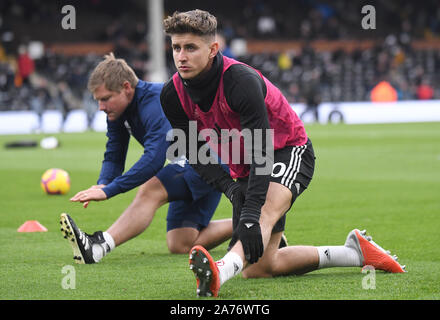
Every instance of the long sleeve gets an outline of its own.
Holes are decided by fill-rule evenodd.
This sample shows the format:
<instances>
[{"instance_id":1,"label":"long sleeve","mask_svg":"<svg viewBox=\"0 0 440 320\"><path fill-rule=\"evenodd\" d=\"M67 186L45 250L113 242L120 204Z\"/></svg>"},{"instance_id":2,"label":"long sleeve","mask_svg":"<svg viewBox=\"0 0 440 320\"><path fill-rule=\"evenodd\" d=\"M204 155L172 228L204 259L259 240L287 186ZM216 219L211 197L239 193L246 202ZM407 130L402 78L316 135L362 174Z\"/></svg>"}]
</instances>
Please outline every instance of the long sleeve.
<instances>
[{"instance_id":1,"label":"long sleeve","mask_svg":"<svg viewBox=\"0 0 440 320\"><path fill-rule=\"evenodd\" d=\"M224 73L224 90L226 99L231 109L239 114L242 131L246 129L251 132L252 140L252 146L248 146L247 150L251 155L250 171L247 191L243 211L259 212L266 199L266 196L270 180L270 175L273 164L273 149L271 136L267 137L270 127L268 118L267 109L265 104L266 88L264 81L255 70L243 65L233 65ZM270 170L260 170L268 166Z\"/></svg>"},{"instance_id":2,"label":"long sleeve","mask_svg":"<svg viewBox=\"0 0 440 320\"><path fill-rule=\"evenodd\" d=\"M103 190L109 198L117 194L128 191L144 183L154 176L163 166L165 161L168 144L166 140L166 134L171 128L168 121L163 113L158 94L145 95L139 102L137 109L131 110L127 116L127 123L131 126L130 129L135 137L144 147L144 152L138 161L128 170L125 173L114 178ZM119 131L119 136L125 137L128 134L123 134ZM124 128L126 132L129 131Z\"/></svg>"},{"instance_id":3,"label":"long sleeve","mask_svg":"<svg viewBox=\"0 0 440 320\"><path fill-rule=\"evenodd\" d=\"M114 179L122 174L124 170L127 152L130 136L126 129L121 121L115 121L111 122L107 121L107 138L106 149L99 177L97 183L107 185L113 181Z\"/></svg>"}]
</instances>

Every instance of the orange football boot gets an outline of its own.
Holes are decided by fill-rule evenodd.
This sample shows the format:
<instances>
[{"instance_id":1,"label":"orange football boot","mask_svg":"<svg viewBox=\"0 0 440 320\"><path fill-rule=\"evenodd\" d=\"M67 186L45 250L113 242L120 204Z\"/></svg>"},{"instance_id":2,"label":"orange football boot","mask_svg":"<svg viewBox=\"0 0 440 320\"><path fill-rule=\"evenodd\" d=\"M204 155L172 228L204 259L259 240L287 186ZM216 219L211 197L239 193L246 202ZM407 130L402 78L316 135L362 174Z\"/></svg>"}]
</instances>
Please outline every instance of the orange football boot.
<instances>
[{"instance_id":1,"label":"orange football boot","mask_svg":"<svg viewBox=\"0 0 440 320\"><path fill-rule=\"evenodd\" d=\"M357 229L353 229L347 237L346 246L353 247L360 253L361 257L361 261L363 266L373 266L375 269L393 273L400 273L405 272L405 266L399 265L397 256L391 256L390 252L385 250L373 241L371 236L367 236L365 230L361 231Z\"/></svg>"},{"instance_id":2,"label":"orange football boot","mask_svg":"<svg viewBox=\"0 0 440 320\"><path fill-rule=\"evenodd\" d=\"M220 289L220 282L219 271L216 263L206 249L199 245L195 245L190 251L189 260L190 268L194 273L196 277L197 281L197 296L210 296L217 297Z\"/></svg>"}]
</instances>

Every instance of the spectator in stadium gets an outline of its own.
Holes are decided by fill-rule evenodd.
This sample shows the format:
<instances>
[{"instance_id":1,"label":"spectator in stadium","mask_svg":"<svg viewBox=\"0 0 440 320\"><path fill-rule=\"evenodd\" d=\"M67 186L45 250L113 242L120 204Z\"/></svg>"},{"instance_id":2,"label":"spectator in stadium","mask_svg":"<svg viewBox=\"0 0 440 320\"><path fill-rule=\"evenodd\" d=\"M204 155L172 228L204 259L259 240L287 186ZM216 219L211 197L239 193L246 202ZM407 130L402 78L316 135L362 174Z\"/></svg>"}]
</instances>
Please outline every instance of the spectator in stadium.
<instances>
[{"instance_id":1,"label":"spectator in stadium","mask_svg":"<svg viewBox=\"0 0 440 320\"><path fill-rule=\"evenodd\" d=\"M371 101L374 102L393 102L397 101L397 92L388 81L382 80L384 81L381 81L372 89L371 94Z\"/></svg>"},{"instance_id":2,"label":"spectator in stadium","mask_svg":"<svg viewBox=\"0 0 440 320\"><path fill-rule=\"evenodd\" d=\"M88 87L99 104L99 109L107 114L108 138L100 175L97 184L74 195L70 201L83 203L85 209L91 201L102 201L140 186L135 199L107 231L98 231L90 235L80 230L68 214L61 214L61 230L72 246L76 262L89 264L98 262L114 248L143 232L150 224L157 209L170 201L167 218L167 242L169 250L173 253L186 253L196 243L212 248L230 238L232 233L232 219L210 221L222 195L205 183L191 167L182 159L163 167L168 146L166 136L171 127L162 110L159 97L163 84L146 82L138 79L131 67L122 59L117 59L111 54L98 64L89 78ZM144 147L144 153L136 163L123 174L130 134Z\"/></svg>"},{"instance_id":3,"label":"spectator in stadium","mask_svg":"<svg viewBox=\"0 0 440 320\"><path fill-rule=\"evenodd\" d=\"M187 146L184 155L189 159L197 159L190 163L205 181L224 193L230 200L233 206L233 222L234 230L229 252L217 263L203 246L197 245L190 250L190 266L197 279L197 294L201 296L217 296L221 285L242 271L245 277L266 277L291 274L299 274L329 266L360 266L367 264L393 272L403 272L402 267L390 256L368 241L362 233L356 229L349 233L345 245L332 247L290 246L278 249L285 224L286 214L295 200L308 186L313 176L315 159L312 144L305 131L303 124L277 88L255 69L222 55L219 51L219 45L216 41L217 19L207 11L194 10L186 12L176 12L164 20L165 32L170 35L174 61L177 71L164 86L161 95L162 107L173 128L184 131L183 137ZM241 152L239 164L222 152L223 147L228 148L228 139L221 139L211 146L216 146L222 161L230 166L230 175L215 161L201 163L198 159L190 154L190 126L195 123L198 131L211 129L238 131L248 129L254 139L251 147L242 141L239 146ZM273 129L272 139L258 139L256 133L270 134L269 128ZM249 156L250 166L243 160L244 152ZM377 254L383 264L369 258ZM201 140L196 148L200 150L205 144ZM269 155L275 149L274 156Z\"/></svg>"},{"instance_id":4,"label":"spectator in stadium","mask_svg":"<svg viewBox=\"0 0 440 320\"><path fill-rule=\"evenodd\" d=\"M427 79L422 79L420 82L419 86L417 88L417 98L420 100L428 100L433 99L434 94L434 90Z\"/></svg>"},{"instance_id":5,"label":"spectator in stadium","mask_svg":"<svg viewBox=\"0 0 440 320\"><path fill-rule=\"evenodd\" d=\"M289 52L281 52L278 57L278 68L283 71L288 70L292 68L292 60Z\"/></svg>"},{"instance_id":6,"label":"spectator in stadium","mask_svg":"<svg viewBox=\"0 0 440 320\"><path fill-rule=\"evenodd\" d=\"M0 89L2 92L6 92L12 89L14 85L14 71L10 62L0 62Z\"/></svg>"},{"instance_id":7,"label":"spectator in stadium","mask_svg":"<svg viewBox=\"0 0 440 320\"><path fill-rule=\"evenodd\" d=\"M35 65L33 59L30 57L25 45L21 45L19 48L19 52L17 61L18 65L18 74L20 77L22 85L29 86L30 86L30 82L29 77L34 73L35 69Z\"/></svg>"},{"instance_id":8,"label":"spectator in stadium","mask_svg":"<svg viewBox=\"0 0 440 320\"><path fill-rule=\"evenodd\" d=\"M316 68L307 73L311 75L308 75L302 83L302 92L305 98L306 110L301 114L300 119L304 119L305 114L312 113L314 122L319 122L319 112L318 108L320 103L319 83L320 71Z\"/></svg>"}]
</instances>

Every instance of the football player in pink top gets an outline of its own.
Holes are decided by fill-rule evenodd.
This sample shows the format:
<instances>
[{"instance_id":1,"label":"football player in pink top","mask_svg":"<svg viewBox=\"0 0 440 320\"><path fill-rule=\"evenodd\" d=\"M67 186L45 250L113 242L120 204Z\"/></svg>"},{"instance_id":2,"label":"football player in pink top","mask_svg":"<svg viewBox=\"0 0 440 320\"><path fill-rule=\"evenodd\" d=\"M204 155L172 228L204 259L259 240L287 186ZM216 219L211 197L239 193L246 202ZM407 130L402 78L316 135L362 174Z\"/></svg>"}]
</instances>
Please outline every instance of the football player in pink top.
<instances>
[{"instance_id":1,"label":"football player in pink top","mask_svg":"<svg viewBox=\"0 0 440 320\"><path fill-rule=\"evenodd\" d=\"M217 296L221 285L241 271L244 277L267 277L291 274L300 274L326 267L371 265L376 268L392 272L404 272L403 268L386 252L368 238L365 233L355 229L349 233L345 245L320 247L306 246L288 246L280 249L279 245L284 230L287 213L298 196L308 187L314 173L315 156L312 144L301 121L280 91L258 71L245 64L222 55L216 37L217 19L207 11L194 10L186 12L176 12L164 20L165 32L170 36L176 73L165 85L161 93L161 102L163 109L173 128L176 147L172 148L175 155L185 155L190 163L205 181L226 195L233 205L233 222L234 232L227 255L215 262L206 249L196 245L189 253L190 267L197 278L197 295L202 296ZM218 162L218 157L231 168L229 175ZM200 158L208 153L210 161ZM177 141L183 137L185 141Z\"/></svg>"}]
</instances>

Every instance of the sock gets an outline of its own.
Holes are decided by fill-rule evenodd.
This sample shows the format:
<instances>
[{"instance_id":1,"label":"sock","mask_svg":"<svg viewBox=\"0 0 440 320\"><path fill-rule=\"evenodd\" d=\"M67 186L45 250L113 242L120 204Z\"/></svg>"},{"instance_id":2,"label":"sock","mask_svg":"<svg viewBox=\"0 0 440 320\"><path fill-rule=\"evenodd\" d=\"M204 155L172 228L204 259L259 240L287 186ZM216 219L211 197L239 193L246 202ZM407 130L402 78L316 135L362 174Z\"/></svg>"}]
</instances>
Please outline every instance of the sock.
<instances>
[{"instance_id":1,"label":"sock","mask_svg":"<svg viewBox=\"0 0 440 320\"><path fill-rule=\"evenodd\" d=\"M243 268L243 262L240 256L237 254L233 252L228 252L222 259L216 262L217 266L219 270L220 285L221 285L228 280L241 272Z\"/></svg>"},{"instance_id":2,"label":"sock","mask_svg":"<svg viewBox=\"0 0 440 320\"><path fill-rule=\"evenodd\" d=\"M92 249L93 254L93 258L95 262L99 262L104 256L115 248L115 244L114 240L111 235L107 232L102 232L105 242L101 244L93 244Z\"/></svg>"},{"instance_id":3,"label":"sock","mask_svg":"<svg viewBox=\"0 0 440 320\"><path fill-rule=\"evenodd\" d=\"M103 232L103 236L106 242L109 246L110 250L108 252L112 251L115 247L115 243L113 237L107 232Z\"/></svg>"},{"instance_id":4,"label":"sock","mask_svg":"<svg viewBox=\"0 0 440 320\"><path fill-rule=\"evenodd\" d=\"M361 260L358 253L355 249L349 247L343 246L322 246L317 248L319 256L319 269L323 268L334 267L361 267L362 265Z\"/></svg>"}]
</instances>

